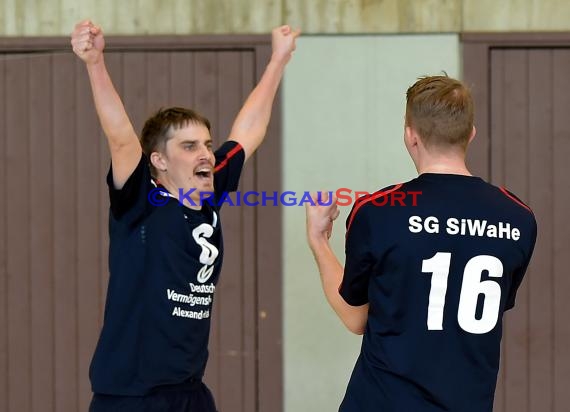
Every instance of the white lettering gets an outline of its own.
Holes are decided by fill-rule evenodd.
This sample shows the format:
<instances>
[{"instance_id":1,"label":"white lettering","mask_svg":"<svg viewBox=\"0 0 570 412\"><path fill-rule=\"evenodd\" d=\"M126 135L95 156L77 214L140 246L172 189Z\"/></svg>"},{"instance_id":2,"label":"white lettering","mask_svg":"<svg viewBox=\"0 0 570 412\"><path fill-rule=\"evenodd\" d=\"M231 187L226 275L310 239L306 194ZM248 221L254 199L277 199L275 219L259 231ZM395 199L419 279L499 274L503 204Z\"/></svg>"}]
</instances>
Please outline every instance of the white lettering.
<instances>
[{"instance_id":1,"label":"white lettering","mask_svg":"<svg viewBox=\"0 0 570 412\"><path fill-rule=\"evenodd\" d=\"M410 232L415 233L421 233L422 229L429 233L439 233L439 223L437 218L432 216L426 218L424 222L422 228L422 218L419 216L411 216L409 219L409 224L408 228Z\"/></svg>"},{"instance_id":2,"label":"white lettering","mask_svg":"<svg viewBox=\"0 0 570 412\"><path fill-rule=\"evenodd\" d=\"M487 220L460 218L451 217L446 220L446 226L445 230L448 235L457 235L506 239L517 241L520 239L521 233L519 229L506 222L499 222L496 224L490 224ZM430 216L423 219L419 216L411 216L408 220L408 230L412 233L420 233L424 231L431 234L435 234L439 233L439 223L438 218L434 216Z\"/></svg>"},{"instance_id":3,"label":"white lettering","mask_svg":"<svg viewBox=\"0 0 570 412\"><path fill-rule=\"evenodd\" d=\"M476 220L467 219L467 223L469 230L469 232L471 236L476 236L474 235L480 236L480 237L484 235L485 227L487 223L486 219L482 221L476 219Z\"/></svg>"},{"instance_id":4,"label":"white lettering","mask_svg":"<svg viewBox=\"0 0 570 412\"><path fill-rule=\"evenodd\" d=\"M206 319L210 317L210 313L209 310L204 310L197 312L184 310L179 307L175 307L173 311L172 316L176 316L181 317L192 319Z\"/></svg>"},{"instance_id":5,"label":"white lettering","mask_svg":"<svg viewBox=\"0 0 570 412\"><path fill-rule=\"evenodd\" d=\"M176 302L189 304L191 306L199 305L204 306L211 306L213 299L210 295L204 297L196 296L190 294L186 295L177 293L175 291L168 289L167 294L168 299Z\"/></svg>"},{"instance_id":6,"label":"white lettering","mask_svg":"<svg viewBox=\"0 0 570 412\"><path fill-rule=\"evenodd\" d=\"M439 223L437 218L432 216L431 216L427 218L426 217L424 224L425 231L428 233L439 233Z\"/></svg>"},{"instance_id":7,"label":"white lettering","mask_svg":"<svg viewBox=\"0 0 570 412\"><path fill-rule=\"evenodd\" d=\"M447 230L446 228L447 233L451 235L455 235L459 233L459 220L455 218L449 218L447 221Z\"/></svg>"},{"instance_id":8,"label":"white lettering","mask_svg":"<svg viewBox=\"0 0 570 412\"><path fill-rule=\"evenodd\" d=\"M507 239L510 239L511 227L509 223L504 224L503 222L499 222L499 238L503 238L503 234Z\"/></svg>"},{"instance_id":9,"label":"white lettering","mask_svg":"<svg viewBox=\"0 0 570 412\"><path fill-rule=\"evenodd\" d=\"M516 241L518 241L520 238L520 233L519 229L515 228L513 228L512 233L512 239Z\"/></svg>"},{"instance_id":10,"label":"white lettering","mask_svg":"<svg viewBox=\"0 0 570 412\"><path fill-rule=\"evenodd\" d=\"M188 284L190 285L191 292L196 293L208 293L212 294L215 292L215 288L216 288L214 284L204 285L197 285L193 283Z\"/></svg>"},{"instance_id":11,"label":"white lettering","mask_svg":"<svg viewBox=\"0 0 570 412\"><path fill-rule=\"evenodd\" d=\"M409 219L409 231L413 233L420 233L422 230L422 223L421 225L422 220L420 216L411 216Z\"/></svg>"}]
</instances>

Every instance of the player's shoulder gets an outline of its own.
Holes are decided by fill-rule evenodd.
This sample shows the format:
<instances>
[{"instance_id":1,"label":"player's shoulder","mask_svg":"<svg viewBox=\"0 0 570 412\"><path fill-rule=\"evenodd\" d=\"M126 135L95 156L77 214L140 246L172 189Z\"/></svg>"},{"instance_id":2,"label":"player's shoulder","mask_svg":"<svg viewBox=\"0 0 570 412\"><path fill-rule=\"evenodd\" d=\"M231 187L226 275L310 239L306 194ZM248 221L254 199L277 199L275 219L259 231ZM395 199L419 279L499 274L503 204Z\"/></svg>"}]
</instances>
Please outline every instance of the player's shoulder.
<instances>
[{"instance_id":1,"label":"player's shoulder","mask_svg":"<svg viewBox=\"0 0 570 412\"><path fill-rule=\"evenodd\" d=\"M526 203L518 196L510 190L503 186L490 185L495 195L501 202L500 210L503 212L508 211L511 220L516 222L523 227L526 227L536 238L537 228L537 222L533 211L530 206Z\"/></svg>"},{"instance_id":2,"label":"player's shoulder","mask_svg":"<svg viewBox=\"0 0 570 412\"><path fill-rule=\"evenodd\" d=\"M493 186L493 187L497 193L497 196L501 196L506 202L516 209L523 210L528 213L534 217L534 213L530 206L522 200L514 193L510 190L503 186Z\"/></svg>"},{"instance_id":3,"label":"player's shoulder","mask_svg":"<svg viewBox=\"0 0 570 412\"><path fill-rule=\"evenodd\" d=\"M216 161L216 172L218 171L226 165L230 159L239 159L243 162L245 155L244 149L239 142L231 140L226 140L219 148L215 150L214 154Z\"/></svg>"},{"instance_id":4,"label":"player's shoulder","mask_svg":"<svg viewBox=\"0 0 570 412\"><path fill-rule=\"evenodd\" d=\"M369 208L382 205L390 201L389 198L397 194L402 190L404 183L397 183L382 188L372 193L367 194L358 198L355 202L347 218L346 225L347 230L349 229L357 215L362 215Z\"/></svg>"}]
</instances>

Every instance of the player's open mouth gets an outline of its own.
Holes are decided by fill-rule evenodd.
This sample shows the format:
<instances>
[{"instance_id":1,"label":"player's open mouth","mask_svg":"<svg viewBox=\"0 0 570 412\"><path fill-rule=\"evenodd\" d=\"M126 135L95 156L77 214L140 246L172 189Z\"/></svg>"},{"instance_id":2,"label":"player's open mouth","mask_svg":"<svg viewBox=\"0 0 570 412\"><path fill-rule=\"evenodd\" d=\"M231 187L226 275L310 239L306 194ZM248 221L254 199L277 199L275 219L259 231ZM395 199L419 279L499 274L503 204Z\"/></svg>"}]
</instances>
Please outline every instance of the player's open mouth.
<instances>
[{"instance_id":1,"label":"player's open mouth","mask_svg":"<svg viewBox=\"0 0 570 412\"><path fill-rule=\"evenodd\" d=\"M200 166L195 169L195 174L198 178L203 179L211 179L213 175L212 168L209 166Z\"/></svg>"}]
</instances>

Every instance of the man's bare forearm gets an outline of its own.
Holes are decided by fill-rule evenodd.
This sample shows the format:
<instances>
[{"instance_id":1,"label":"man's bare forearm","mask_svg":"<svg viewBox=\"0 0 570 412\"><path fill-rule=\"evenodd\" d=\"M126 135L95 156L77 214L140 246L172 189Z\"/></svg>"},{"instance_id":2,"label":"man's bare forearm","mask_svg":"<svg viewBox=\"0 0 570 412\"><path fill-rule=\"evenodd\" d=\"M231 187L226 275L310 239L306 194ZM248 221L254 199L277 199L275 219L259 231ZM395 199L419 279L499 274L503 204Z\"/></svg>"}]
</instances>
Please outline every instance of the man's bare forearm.
<instances>
[{"instance_id":1,"label":"man's bare forearm","mask_svg":"<svg viewBox=\"0 0 570 412\"><path fill-rule=\"evenodd\" d=\"M94 101L99 119L104 132L108 139L111 150L138 143L138 139L120 98L113 84L105 65L103 57L97 63L87 64L87 69L91 85Z\"/></svg>"},{"instance_id":2,"label":"man's bare forearm","mask_svg":"<svg viewBox=\"0 0 570 412\"><path fill-rule=\"evenodd\" d=\"M360 306L351 306L343 299L339 292L339 288L342 281L344 270L338 259L331 248L328 240L322 236L309 236L309 244L317 264L320 274L323 290L330 305L348 329L355 334L363 334L365 329L368 315L368 304Z\"/></svg>"}]
</instances>

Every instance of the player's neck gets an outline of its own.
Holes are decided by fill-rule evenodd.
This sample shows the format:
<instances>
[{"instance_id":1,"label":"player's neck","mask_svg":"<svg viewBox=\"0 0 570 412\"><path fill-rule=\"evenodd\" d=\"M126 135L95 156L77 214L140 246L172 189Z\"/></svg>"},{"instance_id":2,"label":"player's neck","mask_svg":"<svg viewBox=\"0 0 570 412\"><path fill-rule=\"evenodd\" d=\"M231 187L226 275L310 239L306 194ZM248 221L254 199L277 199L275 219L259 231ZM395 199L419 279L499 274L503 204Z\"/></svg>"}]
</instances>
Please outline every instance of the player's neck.
<instances>
[{"instance_id":1,"label":"player's neck","mask_svg":"<svg viewBox=\"0 0 570 412\"><path fill-rule=\"evenodd\" d=\"M170 194L174 198L178 199L179 203L183 204L190 209L199 210L202 208L200 199L193 196L191 201L186 194L190 190L191 194L195 194L196 190L182 188L179 187L167 176L163 174L156 179L158 183L166 189Z\"/></svg>"},{"instance_id":2,"label":"player's neck","mask_svg":"<svg viewBox=\"0 0 570 412\"><path fill-rule=\"evenodd\" d=\"M424 146L421 140L418 140L417 146L410 153L414 161L418 174L428 173L441 174L450 174L472 176L465 163L466 151L464 147L454 146L445 148L437 147L432 148L431 150Z\"/></svg>"},{"instance_id":3,"label":"player's neck","mask_svg":"<svg viewBox=\"0 0 570 412\"><path fill-rule=\"evenodd\" d=\"M422 162L418 166L418 174L428 173L445 174L455 174L460 175L473 176L467 168L463 159L458 159L446 158L444 159L427 159Z\"/></svg>"}]
</instances>

